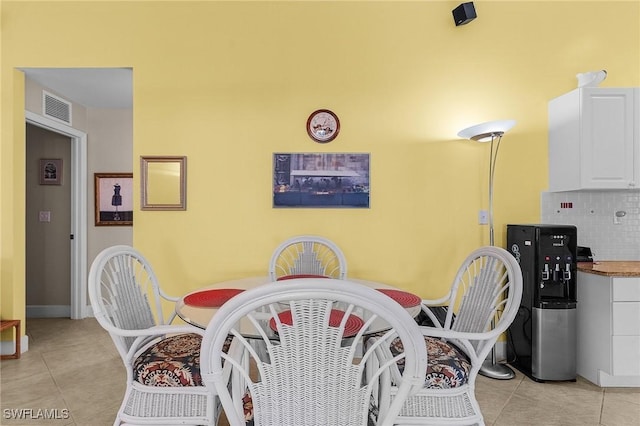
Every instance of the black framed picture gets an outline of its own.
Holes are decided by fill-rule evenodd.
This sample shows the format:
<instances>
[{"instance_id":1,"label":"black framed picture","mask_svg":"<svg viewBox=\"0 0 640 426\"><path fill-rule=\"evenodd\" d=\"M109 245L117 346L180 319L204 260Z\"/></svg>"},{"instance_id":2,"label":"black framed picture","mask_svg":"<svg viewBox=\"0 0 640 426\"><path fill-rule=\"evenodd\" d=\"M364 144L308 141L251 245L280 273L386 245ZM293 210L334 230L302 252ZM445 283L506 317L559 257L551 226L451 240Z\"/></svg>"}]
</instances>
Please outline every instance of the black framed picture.
<instances>
[{"instance_id":1,"label":"black framed picture","mask_svg":"<svg viewBox=\"0 0 640 426\"><path fill-rule=\"evenodd\" d=\"M40 185L62 185L63 159L40 159L39 164L39 181Z\"/></svg>"}]
</instances>

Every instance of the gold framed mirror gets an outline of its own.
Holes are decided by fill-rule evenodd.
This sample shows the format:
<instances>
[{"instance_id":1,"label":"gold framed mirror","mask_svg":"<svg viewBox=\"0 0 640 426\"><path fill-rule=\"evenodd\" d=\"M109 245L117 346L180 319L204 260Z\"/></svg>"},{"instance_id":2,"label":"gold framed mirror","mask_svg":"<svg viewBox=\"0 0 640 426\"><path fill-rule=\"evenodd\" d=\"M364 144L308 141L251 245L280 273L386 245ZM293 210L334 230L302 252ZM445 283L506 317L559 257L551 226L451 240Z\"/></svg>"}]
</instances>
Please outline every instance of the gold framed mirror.
<instances>
[{"instance_id":1,"label":"gold framed mirror","mask_svg":"<svg viewBox=\"0 0 640 426\"><path fill-rule=\"evenodd\" d=\"M186 156L141 156L141 210L186 210Z\"/></svg>"}]
</instances>

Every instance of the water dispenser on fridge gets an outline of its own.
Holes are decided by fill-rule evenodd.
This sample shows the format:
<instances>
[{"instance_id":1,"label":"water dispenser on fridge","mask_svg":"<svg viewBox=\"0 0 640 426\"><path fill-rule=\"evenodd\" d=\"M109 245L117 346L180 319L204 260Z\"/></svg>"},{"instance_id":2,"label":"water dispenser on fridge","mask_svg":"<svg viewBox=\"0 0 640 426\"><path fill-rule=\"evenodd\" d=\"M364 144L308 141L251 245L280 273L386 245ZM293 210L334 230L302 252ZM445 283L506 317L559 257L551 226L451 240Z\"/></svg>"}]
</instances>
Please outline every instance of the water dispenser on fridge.
<instances>
[{"instance_id":1,"label":"water dispenser on fridge","mask_svg":"<svg viewBox=\"0 0 640 426\"><path fill-rule=\"evenodd\" d=\"M537 225L507 225L507 248L519 262L523 275L523 295L519 313L508 331L507 354L509 363L536 381L559 380L576 380L576 309L577 303L576 286L577 266L576 262L577 230L574 225Z\"/></svg>"}]
</instances>

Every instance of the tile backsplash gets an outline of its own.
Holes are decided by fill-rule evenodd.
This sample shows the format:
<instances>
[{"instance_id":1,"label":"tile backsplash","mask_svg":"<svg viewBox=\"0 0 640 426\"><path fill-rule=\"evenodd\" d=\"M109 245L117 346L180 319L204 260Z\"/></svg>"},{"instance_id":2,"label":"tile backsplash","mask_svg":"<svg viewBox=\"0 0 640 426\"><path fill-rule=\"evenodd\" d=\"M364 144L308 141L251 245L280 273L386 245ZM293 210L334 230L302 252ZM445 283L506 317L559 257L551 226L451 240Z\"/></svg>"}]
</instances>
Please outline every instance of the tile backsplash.
<instances>
[{"instance_id":1,"label":"tile backsplash","mask_svg":"<svg viewBox=\"0 0 640 426\"><path fill-rule=\"evenodd\" d=\"M548 224L564 224L575 225L577 229L578 245L591 247L593 254L594 260L640 260L640 191L622 190L618 191L583 191L561 192L541 192L541 223Z\"/></svg>"}]
</instances>

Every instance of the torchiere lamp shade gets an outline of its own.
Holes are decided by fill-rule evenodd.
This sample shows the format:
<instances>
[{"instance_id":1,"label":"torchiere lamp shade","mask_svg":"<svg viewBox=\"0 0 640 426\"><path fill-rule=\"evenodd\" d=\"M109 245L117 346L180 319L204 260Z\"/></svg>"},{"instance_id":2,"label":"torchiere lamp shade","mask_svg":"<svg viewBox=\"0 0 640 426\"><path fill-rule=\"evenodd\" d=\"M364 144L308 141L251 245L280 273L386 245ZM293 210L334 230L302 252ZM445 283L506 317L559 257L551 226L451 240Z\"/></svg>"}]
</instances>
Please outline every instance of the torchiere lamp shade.
<instances>
[{"instance_id":1,"label":"torchiere lamp shade","mask_svg":"<svg viewBox=\"0 0 640 426\"><path fill-rule=\"evenodd\" d=\"M461 130L457 135L462 138L474 140L480 142L490 142L492 137L502 135L509 130L516 124L516 120L497 120L481 123Z\"/></svg>"}]
</instances>

